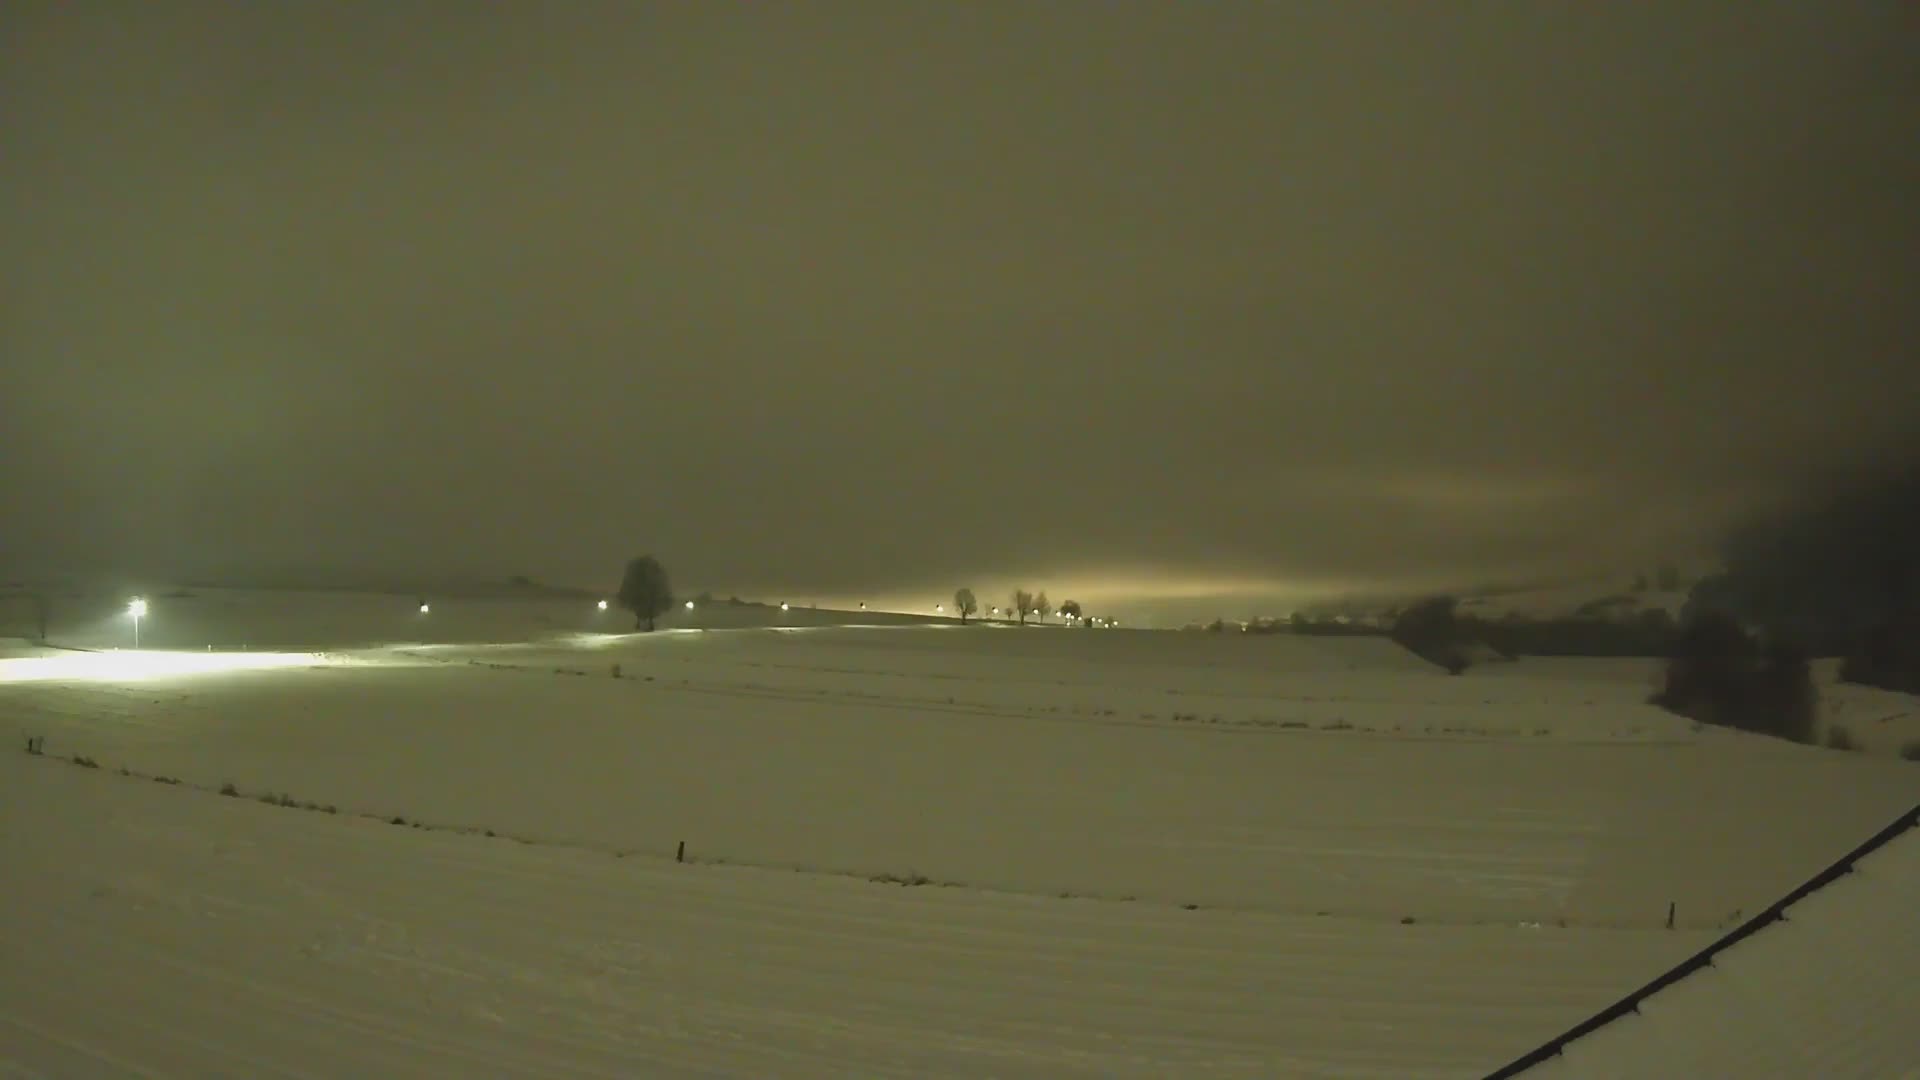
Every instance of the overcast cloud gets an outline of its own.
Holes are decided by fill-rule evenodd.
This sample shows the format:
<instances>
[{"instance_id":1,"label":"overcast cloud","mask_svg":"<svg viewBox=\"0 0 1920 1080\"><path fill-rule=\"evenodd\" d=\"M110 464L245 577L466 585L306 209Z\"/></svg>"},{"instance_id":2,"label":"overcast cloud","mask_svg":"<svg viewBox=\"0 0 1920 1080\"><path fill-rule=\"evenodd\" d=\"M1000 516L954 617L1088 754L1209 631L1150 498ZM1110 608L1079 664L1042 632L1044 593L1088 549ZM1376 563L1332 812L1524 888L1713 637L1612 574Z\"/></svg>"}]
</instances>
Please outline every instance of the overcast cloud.
<instances>
[{"instance_id":1,"label":"overcast cloud","mask_svg":"<svg viewBox=\"0 0 1920 1080\"><path fill-rule=\"evenodd\" d=\"M0 30L0 562L191 571L298 565L514 574L602 585L630 553L656 552L685 586L798 597L903 596L1025 581L1106 605L1470 583L1648 561L1690 551L1732 516L1845 464L1893 454L1920 398L1913 301L1920 293L1920 10L1908 3L1400 4L175 3L10 3Z\"/></svg>"}]
</instances>

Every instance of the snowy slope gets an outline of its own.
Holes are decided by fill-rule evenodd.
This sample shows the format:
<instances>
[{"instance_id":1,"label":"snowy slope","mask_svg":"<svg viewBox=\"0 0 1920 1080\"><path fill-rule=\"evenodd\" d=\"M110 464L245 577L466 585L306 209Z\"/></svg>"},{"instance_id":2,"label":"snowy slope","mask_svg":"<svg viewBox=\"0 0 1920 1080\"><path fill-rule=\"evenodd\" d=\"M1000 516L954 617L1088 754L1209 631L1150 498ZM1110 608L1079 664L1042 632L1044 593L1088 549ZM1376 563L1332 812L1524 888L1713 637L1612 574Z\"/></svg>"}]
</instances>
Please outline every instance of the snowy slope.
<instances>
[{"instance_id":1,"label":"snowy slope","mask_svg":"<svg viewBox=\"0 0 1920 1080\"><path fill-rule=\"evenodd\" d=\"M1899 834L1850 865L1840 876L1790 903L1780 917L1712 955L1711 961L1641 1000L1633 1010L1557 1048L1558 1052L1518 1074L1532 1078L1623 1078L1659 1075L1766 1077L1920 1077L1920 1043L1912 1028L1920 1000L1914 988L1920 965L1920 841L1910 811Z\"/></svg>"},{"instance_id":2,"label":"snowy slope","mask_svg":"<svg viewBox=\"0 0 1920 1080\"><path fill-rule=\"evenodd\" d=\"M1920 697L1873 687L1840 682L1838 678L1839 661L1821 661L1814 665L1816 680L1819 684L1821 724L1823 734L1839 727L1863 752L1885 756L1896 756L1920 749Z\"/></svg>"},{"instance_id":3,"label":"snowy slope","mask_svg":"<svg viewBox=\"0 0 1920 1080\"><path fill-rule=\"evenodd\" d=\"M455 607L394 646L339 648L373 631L367 608L244 596L196 615L195 632L231 635L271 609L289 653L9 651L0 656L0 748L41 735L52 758L0 753L0 865L8 867L0 951L0 1047L16 1064L71 1074L427 1075L500 1060L499 1075L1476 1075L1566 1029L1779 896L1915 800L1920 767L1691 726L1645 705L1641 666L1553 661L1451 679L1382 641L949 626L753 626L773 612L732 609L746 627L633 635L564 628L529 634L538 606ZM309 813L213 794L229 782L246 795L281 793L340 813ZM312 1013L334 1026L302 1034L294 1018ZM169 601L152 618L188 624Z\"/></svg>"},{"instance_id":4,"label":"snowy slope","mask_svg":"<svg viewBox=\"0 0 1920 1080\"><path fill-rule=\"evenodd\" d=\"M213 796L14 753L0 756L0 993L0 1075L321 1077L1024 1076L1464 1077L1545 1038L1703 942L1703 934L1417 926L999 895L962 889L901 889L829 877L629 858L418 830Z\"/></svg>"},{"instance_id":5,"label":"snowy slope","mask_svg":"<svg viewBox=\"0 0 1920 1080\"><path fill-rule=\"evenodd\" d=\"M1207 698L1135 687L1130 664L1108 684L1022 685L1013 701L998 682L930 676L905 685L839 667L846 657L830 648L820 666L746 667L742 656L802 661L781 635L744 632L731 678L705 658L693 674L669 657L723 643L727 634L649 636L629 641L617 680L603 650L583 650L566 666L548 645L533 668L513 665L514 649L335 656L335 665L136 681L1 683L0 733L45 735L51 748L215 788L227 782L364 811L616 850L668 852L682 839L705 858L863 876L916 874L981 888L1426 921L1658 926L1673 900L1685 925L1712 926L1798 882L1825 854L1906 803L1919 773L1904 763L1840 755L1684 725L1637 704L1609 706L1602 696L1554 698L1537 684L1461 699L1464 680L1350 671L1296 677L1310 698L1217 698L1223 721L1179 711ZM974 631L902 630L844 632L963 644ZM1774 837L1763 858L1729 843L1748 828ZM1796 808L1821 805L1811 822Z\"/></svg>"},{"instance_id":6,"label":"snowy slope","mask_svg":"<svg viewBox=\"0 0 1920 1080\"><path fill-rule=\"evenodd\" d=\"M1644 613L1659 610L1678 618L1688 598L1686 589L1670 591L1636 589L1634 579L1628 576L1461 598L1459 611L1487 619L1501 619L1509 616L1541 620L1564 619L1584 613L1619 620L1630 620Z\"/></svg>"}]
</instances>

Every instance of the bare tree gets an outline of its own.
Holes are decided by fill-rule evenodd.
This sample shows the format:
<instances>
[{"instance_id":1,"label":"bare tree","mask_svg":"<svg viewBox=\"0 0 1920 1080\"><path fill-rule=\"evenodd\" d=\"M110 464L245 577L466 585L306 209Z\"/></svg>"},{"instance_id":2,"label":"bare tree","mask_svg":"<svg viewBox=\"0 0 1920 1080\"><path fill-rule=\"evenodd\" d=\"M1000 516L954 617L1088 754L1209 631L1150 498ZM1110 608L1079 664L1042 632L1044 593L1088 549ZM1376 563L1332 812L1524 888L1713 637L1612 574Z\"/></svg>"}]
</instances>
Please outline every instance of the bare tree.
<instances>
[{"instance_id":1,"label":"bare tree","mask_svg":"<svg viewBox=\"0 0 1920 1080\"><path fill-rule=\"evenodd\" d=\"M1050 606L1048 598L1045 592L1041 591L1033 600L1036 612L1041 621L1044 622L1050 612Z\"/></svg>"},{"instance_id":2,"label":"bare tree","mask_svg":"<svg viewBox=\"0 0 1920 1080\"><path fill-rule=\"evenodd\" d=\"M1078 601L1068 600L1061 604L1060 611L1063 616L1071 620L1081 619L1084 611Z\"/></svg>"},{"instance_id":3,"label":"bare tree","mask_svg":"<svg viewBox=\"0 0 1920 1080\"><path fill-rule=\"evenodd\" d=\"M957 590L954 596L954 606L960 617L963 624L978 610L978 605L975 595L971 589L963 587Z\"/></svg>"},{"instance_id":4,"label":"bare tree","mask_svg":"<svg viewBox=\"0 0 1920 1080\"><path fill-rule=\"evenodd\" d=\"M1028 614L1033 607L1035 598L1029 591L1022 589L1016 589L1012 595L1012 603L1021 625L1023 625Z\"/></svg>"}]
</instances>

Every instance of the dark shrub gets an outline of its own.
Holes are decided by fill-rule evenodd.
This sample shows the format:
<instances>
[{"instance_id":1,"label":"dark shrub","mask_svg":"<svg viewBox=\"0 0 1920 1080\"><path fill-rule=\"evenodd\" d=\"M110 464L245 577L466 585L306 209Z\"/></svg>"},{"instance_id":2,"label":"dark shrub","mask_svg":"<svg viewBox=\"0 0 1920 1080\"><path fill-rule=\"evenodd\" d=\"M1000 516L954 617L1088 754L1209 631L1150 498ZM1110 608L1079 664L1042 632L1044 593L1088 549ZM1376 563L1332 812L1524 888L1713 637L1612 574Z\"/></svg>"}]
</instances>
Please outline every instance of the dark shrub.
<instances>
[{"instance_id":1,"label":"dark shrub","mask_svg":"<svg viewBox=\"0 0 1920 1080\"><path fill-rule=\"evenodd\" d=\"M1389 636L1393 641L1424 659L1441 667L1454 675L1462 674L1470 665L1468 650L1469 637L1456 614L1457 600L1450 596L1428 598L1412 605L1398 615Z\"/></svg>"},{"instance_id":2,"label":"dark shrub","mask_svg":"<svg viewBox=\"0 0 1920 1080\"><path fill-rule=\"evenodd\" d=\"M1649 699L1653 704L1696 721L1781 737L1799 743L1812 743L1817 699L1806 654L1787 641L1775 641L1762 650L1757 640L1729 616L1711 612L1694 617L1681 629L1659 690Z\"/></svg>"},{"instance_id":3,"label":"dark shrub","mask_svg":"<svg viewBox=\"0 0 1920 1080\"><path fill-rule=\"evenodd\" d=\"M1752 691L1746 696L1755 725L1749 729L1805 744L1813 743L1817 712L1817 698L1806 653L1793 644L1777 642L1768 646Z\"/></svg>"}]
</instances>

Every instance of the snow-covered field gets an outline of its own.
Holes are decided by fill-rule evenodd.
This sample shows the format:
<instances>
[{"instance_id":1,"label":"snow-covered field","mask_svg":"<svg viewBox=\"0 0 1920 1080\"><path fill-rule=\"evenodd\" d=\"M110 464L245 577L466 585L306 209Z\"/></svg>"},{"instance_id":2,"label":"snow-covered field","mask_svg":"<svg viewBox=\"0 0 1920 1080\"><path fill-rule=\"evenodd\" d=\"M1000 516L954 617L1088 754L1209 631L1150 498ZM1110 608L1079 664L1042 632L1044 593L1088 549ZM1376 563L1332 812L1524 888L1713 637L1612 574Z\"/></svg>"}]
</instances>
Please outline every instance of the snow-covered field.
<instances>
[{"instance_id":1,"label":"snow-covered field","mask_svg":"<svg viewBox=\"0 0 1920 1080\"><path fill-rule=\"evenodd\" d=\"M425 619L403 597L204 594L155 602L140 655L13 649L0 653L0 738L45 737L46 756L0 754L0 1073L63 1075L1477 1075L1609 1003L1780 895L1914 803L1920 765L1813 749L1692 726L1642 704L1649 672L1614 661L1524 661L1451 679L1382 641L915 624L835 626L836 613L713 607L652 635L611 634L622 622L567 601L437 603ZM54 640L104 649L130 630L104 603L63 605ZM308 811L216 794L227 783L244 796L285 794Z\"/></svg>"}]
</instances>

